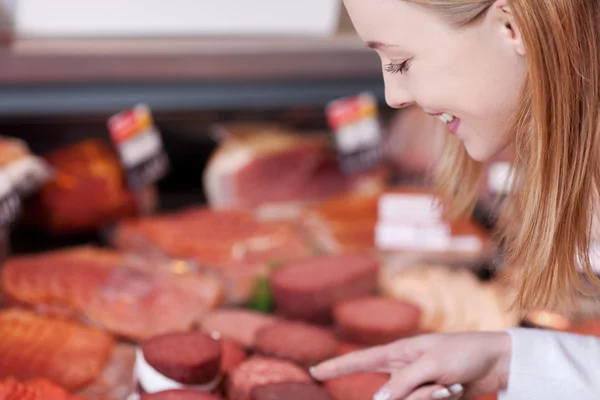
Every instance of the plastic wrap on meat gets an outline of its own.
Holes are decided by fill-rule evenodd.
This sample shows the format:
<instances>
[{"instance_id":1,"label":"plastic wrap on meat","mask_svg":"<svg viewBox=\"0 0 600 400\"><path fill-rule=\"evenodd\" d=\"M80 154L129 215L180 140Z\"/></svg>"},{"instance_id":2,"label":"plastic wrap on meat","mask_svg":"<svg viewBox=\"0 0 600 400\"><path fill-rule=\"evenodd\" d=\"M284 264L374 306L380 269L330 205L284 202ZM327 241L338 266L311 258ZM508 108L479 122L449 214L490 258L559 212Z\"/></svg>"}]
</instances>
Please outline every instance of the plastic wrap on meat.
<instances>
[{"instance_id":1,"label":"plastic wrap on meat","mask_svg":"<svg viewBox=\"0 0 600 400\"><path fill-rule=\"evenodd\" d=\"M0 378L13 378L21 380L36 378L46 378L70 390L79 389L92 382L101 374L108 360L115 341L106 333L96 328L84 326L74 322L41 316L24 310L10 309L0 312L0 363Z\"/></svg>"},{"instance_id":2,"label":"plastic wrap on meat","mask_svg":"<svg viewBox=\"0 0 600 400\"><path fill-rule=\"evenodd\" d=\"M211 206L217 208L246 207L255 207L268 204L299 203L318 200L350 191L370 190L374 187L382 187L386 175L379 171L352 176L345 176L339 167L329 142L327 133L319 132L298 134L284 127L272 124L232 124L219 126L218 131L222 139L221 146L211 157L204 174L205 189Z\"/></svg>"},{"instance_id":3,"label":"plastic wrap on meat","mask_svg":"<svg viewBox=\"0 0 600 400\"><path fill-rule=\"evenodd\" d=\"M25 218L32 224L50 233L60 235L92 231L103 226L140 213L140 207L152 208L155 195L150 187L142 197L146 201L138 201L132 192L128 190L124 173L116 153L107 143L97 140L87 140L49 154L46 159L55 172L55 176L42 187L39 193L25 203Z\"/></svg>"},{"instance_id":4,"label":"plastic wrap on meat","mask_svg":"<svg viewBox=\"0 0 600 400\"><path fill-rule=\"evenodd\" d=\"M177 213L128 221L120 225L114 236L114 243L118 248L157 259L170 259L191 261L200 270L206 269L218 272L227 284L227 302L232 303L239 303L247 300L251 293L256 279L269 273L268 264L301 258L311 254L312 249L304 240L292 222L276 221L261 221L250 212L238 210L222 210L218 211L200 208L185 210Z\"/></svg>"},{"instance_id":5,"label":"plastic wrap on meat","mask_svg":"<svg viewBox=\"0 0 600 400\"><path fill-rule=\"evenodd\" d=\"M139 340L170 331L190 329L204 313L217 306L221 299L221 285L219 280L206 274L191 274L179 269L179 265L175 264L161 268L135 262L115 252L88 247L31 256L14 257L8 260L2 272L2 290L8 300L19 304L31 306L40 311L82 318L123 337Z\"/></svg>"},{"instance_id":6,"label":"plastic wrap on meat","mask_svg":"<svg viewBox=\"0 0 600 400\"><path fill-rule=\"evenodd\" d=\"M133 375L135 360L135 346L130 344L118 343L115 347L107 364L102 373L92 384L88 385L82 390L76 393L79 396L92 399L101 399L126 400L134 389L134 379Z\"/></svg>"}]
</instances>

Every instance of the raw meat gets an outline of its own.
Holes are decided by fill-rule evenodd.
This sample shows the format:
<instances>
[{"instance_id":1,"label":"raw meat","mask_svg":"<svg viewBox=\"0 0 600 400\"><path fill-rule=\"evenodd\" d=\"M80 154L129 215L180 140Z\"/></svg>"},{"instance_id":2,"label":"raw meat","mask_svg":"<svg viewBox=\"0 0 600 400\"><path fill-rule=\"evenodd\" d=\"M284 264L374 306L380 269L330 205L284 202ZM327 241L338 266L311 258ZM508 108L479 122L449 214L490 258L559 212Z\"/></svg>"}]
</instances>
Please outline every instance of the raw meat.
<instances>
[{"instance_id":1,"label":"raw meat","mask_svg":"<svg viewBox=\"0 0 600 400\"><path fill-rule=\"evenodd\" d=\"M389 380L389 375L378 373L356 373L324 382L324 386L328 393L332 396L334 400L369 400L373 398L374 394L382 388Z\"/></svg>"},{"instance_id":2,"label":"raw meat","mask_svg":"<svg viewBox=\"0 0 600 400\"><path fill-rule=\"evenodd\" d=\"M309 207L304 213L303 218L304 226L310 237L314 238L318 247L330 253L356 251L366 251L375 249L375 228L377 217L379 192L372 194L349 194L336 197Z\"/></svg>"},{"instance_id":3,"label":"raw meat","mask_svg":"<svg viewBox=\"0 0 600 400\"><path fill-rule=\"evenodd\" d=\"M292 222L272 221L260 221L252 213L239 210L222 210L218 211L201 208L194 208L172 214L129 221L121 225L115 235L115 243L118 248L161 259L190 260L197 269L216 271L226 283L227 303L240 304L250 298L256 280L267 275L269 271L268 263L286 261L311 255L312 249L304 240Z\"/></svg>"},{"instance_id":4,"label":"raw meat","mask_svg":"<svg viewBox=\"0 0 600 400\"><path fill-rule=\"evenodd\" d=\"M319 386L314 384L291 382L264 385L254 388L251 393L251 400L332 400L326 390Z\"/></svg>"},{"instance_id":5,"label":"raw meat","mask_svg":"<svg viewBox=\"0 0 600 400\"><path fill-rule=\"evenodd\" d=\"M419 330L420 310L412 304L390 298L373 296L348 300L335 305L333 309L334 318L341 336L347 340L367 346L375 346L389 343L401 338L415 334Z\"/></svg>"},{"instance_id":6,"label":"raw meat","mask_svg":"<svg viewBox=\"0 0 600 400\"><path fill-rule=\"evenodd\" d=\"M308 259L289 264L275 271L272 275L270 280L278 312L290 318L325 323L331 321L331 310L334 304L340 301L372 294L377 287L378 263L372 256L364 254L342 254Z\"/></svg>"},{"instance_id":7,"label":"raw meat","mask_svg":"<svg viewBox=\"0 0 600 400\"><path fill-rule=\"evenodd\" d=\"M139 214L142 206L151 209L156 201L153 189L149 187L144 196L145 202L138 203L134 195L127 187L123 170L117 155L110 145L100 140L90 139L58 150L48 155L46 159L55 172L55 176L43 186L40 192L25 203L25 217L31 223L53 234L74 234L90 231L107 224L116 222L121 219Z\"/></svg>"},{"instance_id":8,"label":"raw meat","mask_svg":"<svg viewBox=\"0 0 600 400\"><path fill-rule=\"evenodd\" d=\"M34 307L40 311L59 312L64 316L81 317L124 337L140 340L164 333L189 329L205 313L218 305L221 298L221 283L215 278L207 275L178 273L168 271L178 265L168 265L162 270L157 266L126 259L121 253L89 247L85 247L36 255L13 257L7 261L2 272L1 282L3 292L8 299L14 302Z\"/></svg>"},{"instance_id":9,"label":"raw meat","mask_svg":"<svg viewBox=\"0 0 600 400\"><path fill-rule=\"evenodd\" d=\"M204 393L199 391L189 390L171 390L152 394L145 394L141 396L141 400L224 400L220 396L212 394Z\"/></svg>"},{"instance_id":10,"label":"raw meat","mask_svg":"<svg viewBox=\"0 0 600 400\"><path fill-rule=\"evenodd\" d=\"M267 326L260 330L257 335L255 348L257 352L266 356L271 357L285 359L296 363L305 367L310 367L328 359L334 357L338 344L333 334L322 328L298 322L282 322Z\"/></svg>"},{"instance_id":11,"label":"raw meat","mask_svg":"<svg viewBox=\"0 0 600 400\"><path fill-rule=\"evenodd\" d=\"M255 344L257 332L264 327L279 320L275 317L270 315L242 309L226 308L215 310L207 314L201 321L201 328L206 332L211 333L215 332L220 334L223 338L228 338L239 344L248 348L253 348Z\"/></svg>"},{"instance_id":12,"label":"raw meat","mask_svg":"<svg viewBox=\"0 0 600 400\"><path fill-rule=\"evenodd\" d=\"M200 332L187 332L183 333L173 333L155 337L146 341L141 344L141 349L146 362L155 370L168 378L180 383L188 385L203 385L211 382L219 375L221 360L221 343L210 336Z\"/></svg>"},{"instance_id":13,"label":"raw meat","mask_svg":"<svg viewBox=\"0 0 600 400\"><path fill-rule=\"evenodd\" d=\"M230 374L227 387L228 400L251 400L251 393L254 388L266 384L286 382L297 382L310 383L312 380L306 371L292 363L281 360L261 357L254 357L241 364L235 369Z\"/></svg>"},{"instance_id":14,"label":"raw meat","mask_svg":"<svg viewBox=\"0 0 600 400\"><path fill-rule=\"evenodd\" d=\"M24 382L19 382L13 378L9 378L4 380L0 381L0 400L76 400L74 396L73 398L67 391L51 382L44 379L34 379Z\"/></svg>"},{"instance_id":15,"label":"raw meat","mask_svg":"<svg viewBox=\"0 0 600 400\"><path fill-rule=\"evenodd\" d=\"M97 379L107 363L115 342L107 333L95 328L82 326L77 323L41 316L23 310L9 309L0 312L0 358L0 378L12 377L21 380L36 378L46 378L70 390L79 389Z\"/></svg>"},{"instance_id":16,"label":"raw meat","mask_svg":"<svg viewBox=\"0 0 600 400\"><path fill-rule=\"evenodd\" d=\"M380 171L352 177L345 176L340 169L330 146L327 134L313 133L298 134L280 126L269 124L220 126L220 134L224 137L221 145L211 158L204 174L205 189L211 206L216 208L251 207L268 204L311 201L354 190L368 190L372 187L381 187L385 177Z\"/></svg>"}]
</instances>

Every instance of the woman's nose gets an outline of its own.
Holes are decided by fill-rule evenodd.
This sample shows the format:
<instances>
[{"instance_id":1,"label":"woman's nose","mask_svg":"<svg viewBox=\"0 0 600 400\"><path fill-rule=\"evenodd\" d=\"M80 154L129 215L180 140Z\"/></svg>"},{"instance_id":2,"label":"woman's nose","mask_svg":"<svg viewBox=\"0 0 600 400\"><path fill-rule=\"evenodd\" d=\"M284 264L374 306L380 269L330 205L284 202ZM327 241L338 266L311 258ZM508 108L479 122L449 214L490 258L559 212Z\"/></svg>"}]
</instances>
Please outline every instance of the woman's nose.
<instances>
[{"instance_id":1,"label":"woman's nose","mask_svg":"<svg viewBox=\"0 0 600 400\"><path fill-rule=\"evenodd\" d=\"M411 96L409 92L404 89L394 85L386 84L385 93L387 103L391 108L398 109L404 108L413 105L414 101Z\"/></svg>"}]
</instances>

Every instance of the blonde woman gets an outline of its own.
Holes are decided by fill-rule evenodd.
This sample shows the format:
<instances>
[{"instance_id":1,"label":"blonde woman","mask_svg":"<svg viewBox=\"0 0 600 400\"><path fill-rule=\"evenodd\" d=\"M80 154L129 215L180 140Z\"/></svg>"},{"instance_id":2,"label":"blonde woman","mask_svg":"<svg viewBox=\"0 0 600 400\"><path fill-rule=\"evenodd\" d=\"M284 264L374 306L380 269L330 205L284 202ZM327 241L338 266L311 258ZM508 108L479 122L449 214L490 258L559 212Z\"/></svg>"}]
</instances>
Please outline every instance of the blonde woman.
<instances>
[{"instance_id":1,"label":"blonde woman","mask_svg":"<svg viewBox=\"0 0 600 400\"><path fill-rule=\"evenodd\" d=\"M517 306L524 310L540 307L567 307L590 286L600 294L598 282L592 272L592 242L598 238L592 226L600 204L597 195L600 179L600 0L344 0L359 35L382 58L388 104L396 108L415 105L447 124L448 139L437 176L452 199L456 214L469 214L477 194L482 163L510 147L513 154L514 182L512 197L507 200L501 233L508 253L509 265L519 269ZM600 339L546 331L516 329L498 333L469 333L453 335L424 335L327 361L312 370L314 378L323 380L360 371L390 371L390 382L376 394L375 400L468 399L496 391L505 400L600 399Z\"/></svg>"}]
</instances>

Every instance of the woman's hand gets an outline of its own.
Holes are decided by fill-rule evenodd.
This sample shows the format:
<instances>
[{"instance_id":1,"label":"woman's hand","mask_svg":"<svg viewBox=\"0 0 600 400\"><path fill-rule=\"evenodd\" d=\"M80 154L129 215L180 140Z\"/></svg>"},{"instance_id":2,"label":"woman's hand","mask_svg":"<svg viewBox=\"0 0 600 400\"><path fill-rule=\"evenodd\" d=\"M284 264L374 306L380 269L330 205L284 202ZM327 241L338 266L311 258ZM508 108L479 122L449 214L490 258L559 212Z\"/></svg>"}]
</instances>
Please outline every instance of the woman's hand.
<instances>
[{"instance_id":1,"label":"woman's hand","mask_svg":"<svg viewBox=\"0 0 600 400\"><path fill-rule=\"evenodd\" d=\"M391 380L375 395L374 400L473 399L478 396L503 390L507 385L511 353L511 339L507 333L463 333L465 334L424 335L398 341L390 344L348 354L325 362L311 369L311 373L315 379L322 381L358 372L385 372L391 374Z\"/></svg>"}]
</instances>

